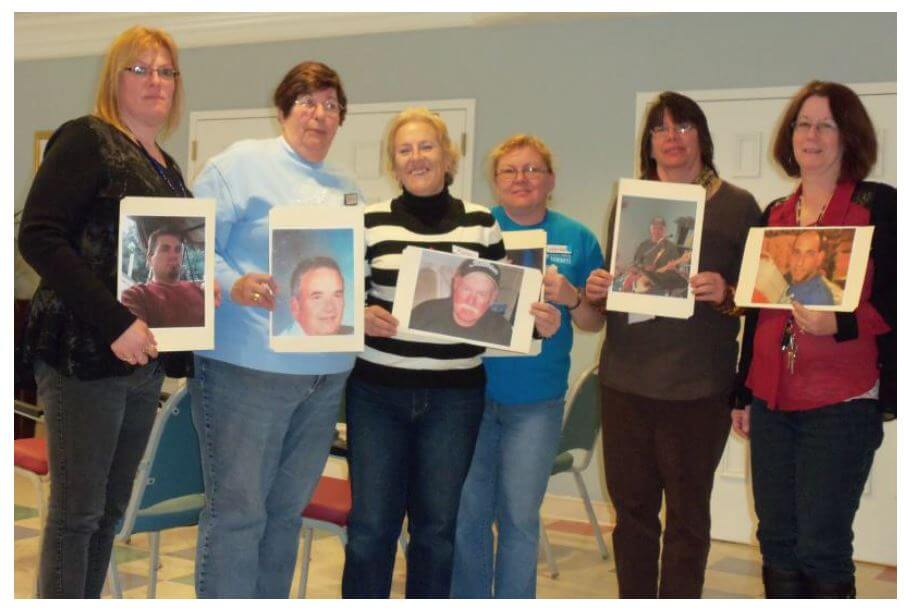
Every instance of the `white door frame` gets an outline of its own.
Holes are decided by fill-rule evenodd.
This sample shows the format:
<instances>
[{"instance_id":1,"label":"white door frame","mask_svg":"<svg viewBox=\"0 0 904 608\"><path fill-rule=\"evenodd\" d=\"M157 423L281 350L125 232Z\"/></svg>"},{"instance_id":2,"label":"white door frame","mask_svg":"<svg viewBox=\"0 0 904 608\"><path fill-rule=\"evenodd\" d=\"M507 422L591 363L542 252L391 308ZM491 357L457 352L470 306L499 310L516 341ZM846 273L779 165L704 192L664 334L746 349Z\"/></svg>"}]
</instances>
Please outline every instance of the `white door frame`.
<instances>
[{"instance_id":1,"label":"white door frame","mask_svg":"<svg viewBox=\"0 0 904 608\"><path fill-rule=\"evenodd\" d=\"M476 99L460 99L432 100L421 100L398 102L348 104L347 114L357 114L391 112L398 112L410 107L422 107L438 112L445 110L466 110L466 130L462 142L457 142L462 157L459 163L459 169L455 180L461 184L463 196L466 200L471 200L474 175L473 151L475 136ZM260 108L206 111L194 111L190 113L188 161L187 175L195 175L197 124L200 120L220 119L267 118L276 118L277 112L275 107Z\"/></svg>"}]
</instances>

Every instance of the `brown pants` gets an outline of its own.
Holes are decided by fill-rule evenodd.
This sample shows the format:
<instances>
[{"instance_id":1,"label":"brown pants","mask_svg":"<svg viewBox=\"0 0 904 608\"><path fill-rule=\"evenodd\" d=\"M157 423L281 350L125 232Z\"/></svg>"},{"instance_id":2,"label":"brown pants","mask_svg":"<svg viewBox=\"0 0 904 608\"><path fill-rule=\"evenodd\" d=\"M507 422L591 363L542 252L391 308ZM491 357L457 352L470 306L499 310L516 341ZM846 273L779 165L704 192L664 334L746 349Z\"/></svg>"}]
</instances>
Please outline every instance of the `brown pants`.
<instances>
[{"instance_id":1,"label":"brown pants","mask_svg":"<svg viewBox=\"0 0 904 608\"><path fill-rule=\"evenodd\" d=\"M724 395L689 401L662 401L628 394L603 386L601 393L602 440L607 487L616 512L613 541L620 598L699 598L702 592L705 568L710 544L710 498L715 470L720 460L730 429L730 408ZM664 491L666 500L666 524L661 557L661 579L659 575L661 525L659 515Z\"/></svg>"}]
</instances>

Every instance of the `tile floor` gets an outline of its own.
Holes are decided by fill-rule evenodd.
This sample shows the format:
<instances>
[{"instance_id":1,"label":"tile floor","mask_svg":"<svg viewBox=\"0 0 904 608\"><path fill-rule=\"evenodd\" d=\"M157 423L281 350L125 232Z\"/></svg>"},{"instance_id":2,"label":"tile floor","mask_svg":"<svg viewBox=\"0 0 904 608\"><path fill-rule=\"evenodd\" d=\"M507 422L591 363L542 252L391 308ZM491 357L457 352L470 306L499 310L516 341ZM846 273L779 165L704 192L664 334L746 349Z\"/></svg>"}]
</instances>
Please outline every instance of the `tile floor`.
<instances>
[{"instance_id":1,"label":"tile floor","mask_svg":"<svg viewBox=\"0 0 904 608\"><path fill-rule=\"evenodd\" d=\"M547 519L546 525L560 573L557 579L550 578L544 561L539 563L538 598L616 598L617 590L613 561L600 559L589 523ZM709 559L703 596L707 598L762 598L759 555L755 547L714 541ZM157 598L194 598L193 577L196 528L169 530L162 534L161 564L158 573ZM15 598L31 597L36 559L38 532L38 520L32 486L16 476L15 487ZM339 598L343 551L339 538L319 534L315 536L307 593L308 598ZM133 598L147 597L147 535L136 535L129 544L117 545L115 549L120 568L125 596ZM857 595L862 598L896 598L896 569L873 564L857 563ZM404 592L404 561L400 554L397 559L391 597L402 597ZM605 530L606 541L611 550L611 528ZM291 593L295 596L299 579L297 572Z\"/></svg>"}]
</instances>

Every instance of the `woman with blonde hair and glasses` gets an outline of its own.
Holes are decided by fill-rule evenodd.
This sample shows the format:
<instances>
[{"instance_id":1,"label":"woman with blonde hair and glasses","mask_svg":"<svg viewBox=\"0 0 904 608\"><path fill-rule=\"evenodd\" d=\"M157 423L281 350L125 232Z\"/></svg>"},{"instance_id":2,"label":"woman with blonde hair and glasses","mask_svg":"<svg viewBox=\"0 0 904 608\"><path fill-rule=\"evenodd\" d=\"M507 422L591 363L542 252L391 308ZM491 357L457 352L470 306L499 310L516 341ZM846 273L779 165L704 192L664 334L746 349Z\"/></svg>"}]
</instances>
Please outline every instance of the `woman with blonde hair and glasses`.
<instances>
[{"instance_id":1,"label":"woman with blonde hair and glasses","mask_svg":"<svg viewBox=\"0 0 904 608\"><path fill-rule=\"evenodd\" d=\"M544 284L548 310L563 320L560 329L544 341L539 356L487 358L484 363L487 374L486 405L471 466L463 489L459 510L452 589L453 597L535 598L536 574L540 520L539 512L559 443L573 338L572 323L584 331L599 331L603 322L601 311L583 298L583 285L590 273L604 264L597 239L585 226L547 207L556 180L551 153L543 141L533 135L515 135L498 144L490 153L490 177L499 204L491 211L504 231L545 230L547 237L547 268ZM492 524L498 524L498 536L494 558Z\"/></svg>"},{"instance_id":2,"label":"woman with blonde hair and glasses","mask_svg":"<svg viewBox=\"0 0 904 608\"><path fill-rule=\"evenodd\" d=\"M98 88L94 113L62 124L49 140L26 201L19 236L20 253L42 278L31 305L26 338L26 358L34 364L39 400L45 409L51 482L50 502L39 565L39 593L42 598L99 598L111 553L115 526L127 505L136 471L156 414L164 372L157 356L155 339L148 326L115 298L119 202L125 196L190 197L176 162L158 145L157 138L177 126L182 95L177 48L171 37L161 30L136 26L119 35L107 52ZM186 375L176 356L169 374Z\"/></svg>"},{"instance_id":3,"label":"woman with blonde hair and glasses","mask_svg":"<svg viewBox=\"0 0 904 608\"><path fill-rule=\"evenodd\" d=\"M406 597L449 597L457 513L461 491L470 463L484 407L485 372L480 358L484 348L468 344L439 342L410 335L396 337L397 319L391 315L400 255L406 245L428 247L447 252L467 250L482 258L499 261L506 255L498 223L486 208L453 197L448 190L459 160L442 119L424 108L401 111L390 123L385 146L389 168L403 189L400 197L368 206L365 213L367 307L365 313L365 351L359 356L347 387L348 453L352 495L342 592L345 598L386 598L390 592L396 545L406 513L410 535L407 555ZM546 336L557 330L557 320L537 302L532 309L538 330Z\"/></svg>"}]
</instances>

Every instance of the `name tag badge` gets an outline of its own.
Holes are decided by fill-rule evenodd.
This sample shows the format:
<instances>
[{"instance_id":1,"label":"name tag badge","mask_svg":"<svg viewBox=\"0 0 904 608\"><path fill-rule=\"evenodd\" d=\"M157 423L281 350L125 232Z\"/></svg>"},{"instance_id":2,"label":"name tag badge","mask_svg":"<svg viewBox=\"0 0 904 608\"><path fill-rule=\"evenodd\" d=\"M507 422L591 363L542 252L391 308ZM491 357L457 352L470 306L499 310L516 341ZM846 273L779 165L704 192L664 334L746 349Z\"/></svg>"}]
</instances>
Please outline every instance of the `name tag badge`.
<instances>
[{"instance_id":1,"label":"name tag badge","mask_svg":"<svg viewBox=\"0 0 904 608\"><path fill-rule=\"evenodd\" d=\"M478 252L456 245L452 245L452 253L458 255L474 258L480 257L479 256Z\"/></svg>"},{"instance_id":2,"label":"name tag badge","mask_svg":"<svg viewBox=\"0 0 904 608\"><path fill-rule=\"evenodd\" d=\"M344 193L344 206L354 206L358 205L358 194L353 192L351 193Z\"/></svg>"}]
</instances>

